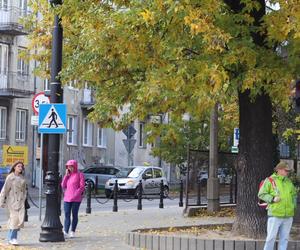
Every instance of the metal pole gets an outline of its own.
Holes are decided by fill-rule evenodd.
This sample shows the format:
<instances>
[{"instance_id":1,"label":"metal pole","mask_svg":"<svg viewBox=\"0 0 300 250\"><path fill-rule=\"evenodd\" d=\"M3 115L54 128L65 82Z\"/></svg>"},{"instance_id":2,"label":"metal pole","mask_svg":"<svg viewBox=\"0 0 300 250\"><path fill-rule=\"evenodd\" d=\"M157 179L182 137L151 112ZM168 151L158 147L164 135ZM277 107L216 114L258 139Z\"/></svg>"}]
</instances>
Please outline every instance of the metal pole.
<instances>
[{"instance_id":1,"label":"metal pole","mask_svg":"<svg viewBox=\"0 0 300 250\"><path fill-rule=\"evenodd\" d=\"M58 166L59 162L59 158L60 134L49 134L48 153L48 170L44 180L47 187L45 192L46 196L46 208L45 217L41 227L42 231L40 235L39 241L44 242L59 242L64 241L64 236L62 230L63 227L60 221L59 214L59 193L58 189L59 181L59 170ZM54 22L52 46L51 67L50 99L50 103L62 103L62 92L61 83L59 77L59 73L62 67L62 50L63 30L61 24L61 20L58 15L54 15ZM62 0L51 0L50 2L53 7L62 4Z\"/></svg>"},{"instance_id":2,"label":"metal pole","mask_svg":"<svg viewBox=\"0 0 300 250\"><path fill-rule=\"evenodd\" d=\"M197 205L200 206L201 204L201 183L199 179L197 182Z\"/></svg>"},{"instance_id":3,"label":"metal pole","mask_svg":"<svg viewBox=\"0 0 300 250\"><path fill-rule=\"evenodd\" d=\"M179 203L179 207L183 207L183 181L181 178L180 183L180 194Z\"/></svg>"},{"instance_id":4,"label":"metal pole","mask_svg":"<svg viewBox=\"0 0 300 250\"><path fill-rule=\"evenodd\" d=\"M142 191L143 193L142 188L142 180L139 181L138 190L139 190L138 193L138 203L137 210L142 210Z\"/></svg>"},{"instance_id":5,"label":"metal pole","mask_svg":"<svg viewBox=\"0 0 300 250\"><path fill-rule=\"evenodd\" d=\"M118 195L118 180L115 180L115 183L113 193L114 202L113 205L113 212L118 212L118 207L117 203Z\"/></svg>"},{"instance_id":6,"label":"metal pole","mask_svg":"<svg viewBox=\"0 0 300 250\"><path fill-rule=\"evenodd\" d=\"M163 180L161 180L160 187L160 199L159 208L164 208L163 200L164 196L164 185Z\"/></svg>"},{"instance_id":7,"label":"metal pole","mask_svg":"<svg viewBox=\"0 0 300 250\"><path fill-rule=\"evenodd\" d=\"M185 205L185 210L186 212L188 207L189 191L189 173L190 157L190 145L188 141L187 150L187 168L186 172L187 170L186 177L186 187L185 194L186 198Z\"/></svg>"},{"instance_id":8,"label":"metal pole","mask_svg":"<svg viewBox=\"0 0 300 250\"><path fill-rule=\"evenodd\" d=\"M43 168L42 164L43 160L43 134L41 134L41 138L40 151L40 165L39 182L39 221L41 221L42 207L42 194L43 178Z\"/></svg>"},{"instance_id":9,"label":"metal pole","mask_svg":"<svg viewBox=\"0 0 300 250\"><path fill-rule=\"evenodd\" d=\"M32 149L32 163L31 180L31 186L34 187L35 187L36 183L36 169L35 165L36 161L36 149L35 151L36 146L35 131L36 131L35 126L34 124L33 127L33 136L32 134L33 139L31 140L33 140Z\"/></svg>"},{"instance_id":10,"label":"metal pole","mask_svg":"<svg viewBox=\"0 0 300 250\"><path fill-rule=\"evenodd\" d=\"M131 147L130 143L131 145L130 140L131 142L130 131L130 127L129 125L127 129L128 137L127 135L128 145L128 166L131 166L131 159L130 161L131 156L130 153L131 155L130 149L131 149L130 145Z\"/></svg>"},{"instance_id":11,"label":"metal pole","mask_svg":"<svg viewBox=\"0 0 300 250\"><path fill-rule=\"evenodd\" d=\"M219 211L220 207L219 202L219 181L217 177L218 154L218 105L217 102L211 112L210 123L210 131L209 164L209 177L207 183L207 210L211 212Z\"/></svg>"},{"instance_id":12,"label":"metal pole","mask_svg":"<svg viewBox=\"0 0 300 250\"><path fill-rule=\"evenodd\" d=\"M89 214L91 213L91 182L88 182L87 191L87 204L86 213Z\"/></svg>"}]
</instances>

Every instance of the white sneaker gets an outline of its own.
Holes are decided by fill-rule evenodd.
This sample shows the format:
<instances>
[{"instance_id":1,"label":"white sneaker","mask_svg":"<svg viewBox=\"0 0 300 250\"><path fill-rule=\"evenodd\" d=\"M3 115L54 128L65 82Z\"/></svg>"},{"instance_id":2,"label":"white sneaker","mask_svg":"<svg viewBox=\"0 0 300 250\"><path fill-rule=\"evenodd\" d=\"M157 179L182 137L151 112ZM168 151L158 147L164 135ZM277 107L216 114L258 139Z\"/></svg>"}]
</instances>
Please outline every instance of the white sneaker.
<instances>
[{"instance_id":1,"label":"white sneaker","mask_svg":"<svg viewBox=\"0 0 300 250\"><path fill-rule=\"evenodd\" d=\"M8 242L13 245L18 245L18 243L17 239L13 239Z\"/></svg>"},{"instance_id":2,"label":"white sneaker","mask_svg":"<svg viewBox=\"0 0 300 250\"><path fill-rule=\"evenodd\" d=\"M75 236L75 232L71 231L70 234L70 238L74 238Z\"/></svg>"},{"instance_id":3,"label":"white sneaker","mask_svg":"<svg viewBox=\"0 0 300 250\"><path fill-rule=\"evenodd\" d=\"M67 238L69 237L68 233L67 233L64 231L63 230L64 237Z\"/></svg>"}]
</instances>

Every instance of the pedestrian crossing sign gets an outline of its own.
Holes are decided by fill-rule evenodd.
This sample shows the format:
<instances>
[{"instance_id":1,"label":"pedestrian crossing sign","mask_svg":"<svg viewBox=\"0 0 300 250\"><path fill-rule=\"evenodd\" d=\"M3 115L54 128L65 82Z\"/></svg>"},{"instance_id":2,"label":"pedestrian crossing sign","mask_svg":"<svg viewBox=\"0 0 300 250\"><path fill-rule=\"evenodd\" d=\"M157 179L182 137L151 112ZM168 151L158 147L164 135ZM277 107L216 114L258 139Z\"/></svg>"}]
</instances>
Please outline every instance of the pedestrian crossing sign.
<instances>
[{"instance_id":1,"label":"pedestrian crossing sign","mask_svg":"<svg viewBox=\"0 0 300 250\"><path fill-rule=\"evenodd\" d=\"M52 134L58 134L65 133L66 131L66 104L63 104L52 103L48 104L40 104L39 111L39 122L38 131L39 133Z\"/></svg>"}]
</instances>

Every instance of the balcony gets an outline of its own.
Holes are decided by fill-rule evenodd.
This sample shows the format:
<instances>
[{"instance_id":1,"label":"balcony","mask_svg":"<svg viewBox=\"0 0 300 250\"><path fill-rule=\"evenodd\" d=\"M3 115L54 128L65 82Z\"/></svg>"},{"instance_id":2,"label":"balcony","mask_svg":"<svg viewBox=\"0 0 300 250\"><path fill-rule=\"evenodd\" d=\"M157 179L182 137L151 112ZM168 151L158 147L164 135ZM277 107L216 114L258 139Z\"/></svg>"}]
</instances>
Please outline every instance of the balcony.
<instances>
[{"instance_id":1,"label":"balcony","mask_svg":"<svg viewBox=\"0 0 300 250\"><path fill-rule=\"evenodd\" d=\"M91 89L84 88L83 91L82 99L80 103L82 108L88 108L92 107L92 104L93 106L95 102L94 101L93 94Z\"/></svg>"},{"instance_id":2,"label":"balcony","mask_svg":"<svg viewBox=\"0 0 300 250\"><path fill-rule=\"evenodd\" d=\"M0 74L0 97L15 98L27 98L34 94L33 88L33 84L31 83L30 78L28 75L22 75L18 73L14 72L9 72L6 74Z\"/></svg>"},{"instance_id":3,"label":"balcony","mask_svg":"<svg viewBox=\"0 0 300 250\"><path fill-rule=\"evenodd\" d=\"M0 32L1 34L12 35L24 35L28 33L25 31L23 26L20 21L20 18L24 17L30 13L26 10L17 7L7 6L9 7L4 7L0 8Z\"/></svg>"}]
</instances>

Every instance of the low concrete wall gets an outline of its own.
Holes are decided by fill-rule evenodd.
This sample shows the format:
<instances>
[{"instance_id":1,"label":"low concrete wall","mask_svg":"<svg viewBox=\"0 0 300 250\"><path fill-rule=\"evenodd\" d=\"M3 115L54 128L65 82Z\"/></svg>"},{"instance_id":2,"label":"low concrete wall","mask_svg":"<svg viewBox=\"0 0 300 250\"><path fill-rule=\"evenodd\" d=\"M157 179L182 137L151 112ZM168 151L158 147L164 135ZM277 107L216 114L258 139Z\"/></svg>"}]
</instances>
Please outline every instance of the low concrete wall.
<instances>
[{"instance_id":1,"label":"low concrete wall","mask_svg":"<svg viewBox=\"0 0 300 250\"><path fill-rule=\"evenodd\" d=\"M130 232L126 236L127 243L131 246L136 248L140 248L144 250L263 250L264 241L260 240L247 240L243 241L239 240L223 240L203 239L199 237L193 237L176 235L153 235L148 233ZM288 250L300 250L300 241L290 241L288 246Z\"/></svg>"}]
</instances>

